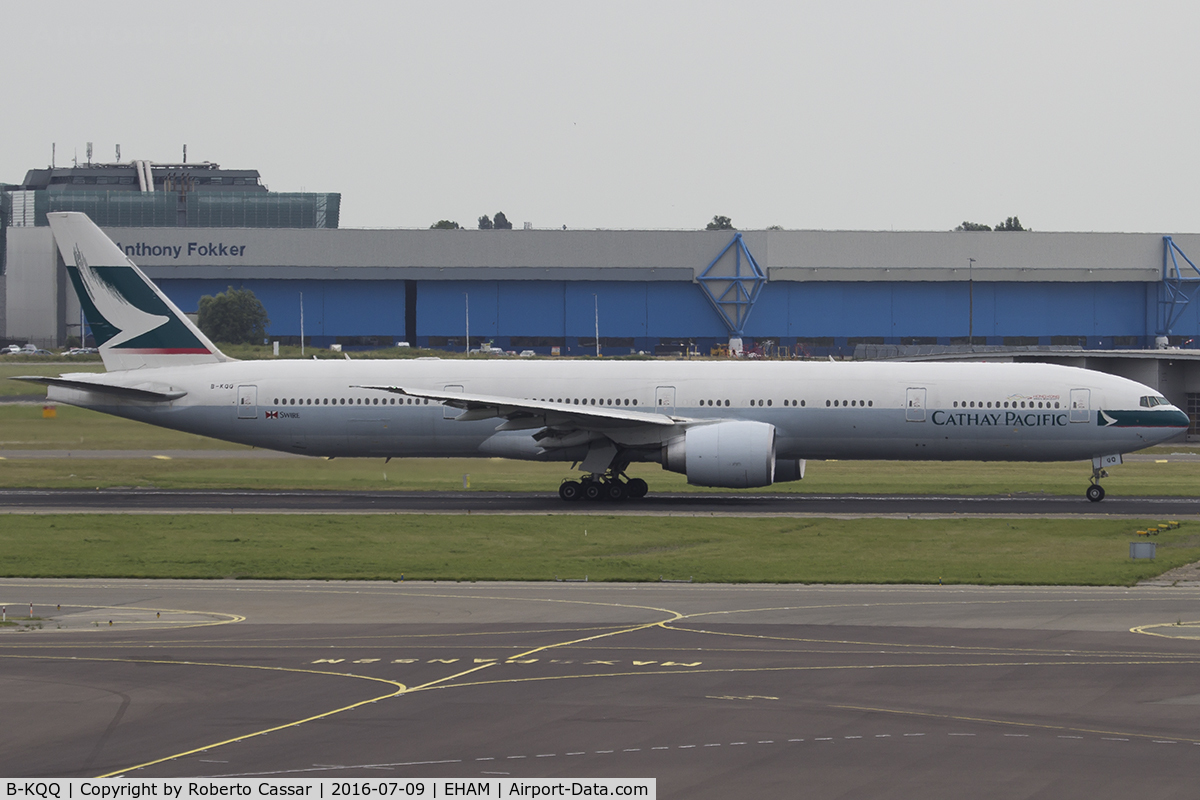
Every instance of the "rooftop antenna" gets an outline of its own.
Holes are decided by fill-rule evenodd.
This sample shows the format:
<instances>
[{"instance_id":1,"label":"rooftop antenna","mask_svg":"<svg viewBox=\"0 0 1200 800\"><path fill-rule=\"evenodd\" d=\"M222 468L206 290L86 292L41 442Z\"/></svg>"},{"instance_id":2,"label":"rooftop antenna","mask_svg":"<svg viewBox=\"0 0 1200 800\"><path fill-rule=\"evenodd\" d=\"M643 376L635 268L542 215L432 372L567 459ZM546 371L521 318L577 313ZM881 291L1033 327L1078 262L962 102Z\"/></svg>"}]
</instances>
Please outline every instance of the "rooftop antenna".
<instances>
[{"instance_id":1,"label":"rooftop antenna","mask_svg":"<svg viewBox=\"0 0 1200 800\"><path fill-rule=\"evenodd\" d=\"M120 164L121 158L121 148L120 144L116 144L115 148L116 154L116 162Z\"/></svg>"},{"instance_id":2,"label":"rooftop antenna","mask_svg":"<svg viewBox=\"0 0 1200 800\"><path fill-rule=\"evenodd\" d=\"M52 161L51 168L54 169L56 165L56 143L52 143Z\"/></svg>"},{"instance_id":3,"label":"rooftop antenna","mask_svg":"<svg viewBox=\"0 0 1200 800\"><path fill-rule=\"evenodd\" d=\"M185 165L187 162L187 145L183 143L183 156L182 161Z\"/></svg>"},{"instance_id":4,"label":"rooftop antenna","mask_svg":"<svg viewBox=\"0 0 1200 800\"><path fill-rule=\"evenodd\" d=\"M90 167L93 154L93 142L87 142L86 148L87 162Z\"/></svg>"}]
</instances>

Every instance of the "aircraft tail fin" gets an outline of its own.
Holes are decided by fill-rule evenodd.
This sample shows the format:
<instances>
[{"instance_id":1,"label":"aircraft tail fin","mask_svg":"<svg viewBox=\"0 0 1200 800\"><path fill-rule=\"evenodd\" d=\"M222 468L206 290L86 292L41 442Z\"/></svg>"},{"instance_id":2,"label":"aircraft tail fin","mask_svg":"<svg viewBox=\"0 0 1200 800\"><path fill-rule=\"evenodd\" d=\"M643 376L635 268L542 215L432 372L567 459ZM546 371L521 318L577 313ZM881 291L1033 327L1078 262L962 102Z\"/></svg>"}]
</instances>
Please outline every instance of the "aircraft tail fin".
<instances>
[{"instance_id":1,"label":"aircraft tail fin","mask_svg":"<svg viewBox=\"0 0 1200 800\"><path fill-rule=\"evenodd\" d=\"M111 371L231 361L147 277L86 214L78 212L54 212L47 215L56 242L95 339L106 370Z\"/></svg>"}]
</instances>

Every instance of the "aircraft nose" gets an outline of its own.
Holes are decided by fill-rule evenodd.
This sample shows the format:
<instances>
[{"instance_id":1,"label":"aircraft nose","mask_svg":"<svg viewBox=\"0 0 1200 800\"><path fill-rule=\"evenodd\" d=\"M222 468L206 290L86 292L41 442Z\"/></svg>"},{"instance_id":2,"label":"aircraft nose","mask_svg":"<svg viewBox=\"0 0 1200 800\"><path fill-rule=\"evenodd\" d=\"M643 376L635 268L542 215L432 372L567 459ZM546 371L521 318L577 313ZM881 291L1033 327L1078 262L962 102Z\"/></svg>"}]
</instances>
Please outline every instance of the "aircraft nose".
<instances>
[{"instance_id":1,"label":"aircraft nose","mask_svg":"<svg viewBox=\"0 0 1200 800\"><path fill-rule=\"evenodd\" d=\"M1171 410L1171 420L1169 425L1176 427L1190 427L1191 421L1187 414L1176 408Z\"/></svg>"}]
</instances>

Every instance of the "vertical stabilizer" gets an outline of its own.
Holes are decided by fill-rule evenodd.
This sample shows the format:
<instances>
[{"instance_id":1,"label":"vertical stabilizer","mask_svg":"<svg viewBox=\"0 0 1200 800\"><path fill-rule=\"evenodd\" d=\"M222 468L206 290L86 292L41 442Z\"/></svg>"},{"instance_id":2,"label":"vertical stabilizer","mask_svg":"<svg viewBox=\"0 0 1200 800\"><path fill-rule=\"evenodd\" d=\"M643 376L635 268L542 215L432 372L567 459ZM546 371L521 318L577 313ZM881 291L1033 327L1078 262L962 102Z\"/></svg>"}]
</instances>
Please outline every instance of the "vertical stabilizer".
<instances>
[{"instance_id":1,"label":"vertical stabilizer","mask_svg":"<svg viewBox=\"0 0 1200 800\"><path fill-rule=\"evenodd\" d=\"M56 242L99 349L107 371L208 363L230 360L208 339L83 212L55 212L46 214Z\"/></svg>"}]
</instances>

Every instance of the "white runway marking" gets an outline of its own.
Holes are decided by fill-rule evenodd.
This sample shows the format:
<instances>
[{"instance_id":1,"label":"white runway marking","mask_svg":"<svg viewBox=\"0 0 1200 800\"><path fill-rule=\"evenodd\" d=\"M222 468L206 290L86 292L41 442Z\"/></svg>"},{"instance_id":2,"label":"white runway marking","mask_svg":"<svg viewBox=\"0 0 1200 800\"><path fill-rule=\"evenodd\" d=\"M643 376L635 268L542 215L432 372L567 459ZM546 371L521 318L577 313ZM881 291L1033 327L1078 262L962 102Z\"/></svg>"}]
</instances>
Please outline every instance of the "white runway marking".
<instances>
[{"instance_id":1,"label":"white runway marking","mask_svg":"<svg viewBox=\"0 0 1200 800\"><path fill-rule=\"evenodd\" d=\"M228 778L280 775L327 770L384 769L413 766L462 763L470 759L448 759L385 764L335 765L314 765L310 768L206 776ZM842 743L894 738L894 734L853 734L840 737L790 738L786 740L757 740L755 744L766 746L819 742ZM702 745L663 745L590 751L594 755L617 756L618 754L721 747L723 743L709 743ZM1037 747L1051 735L1046 731L1043 735L991 732L985 733L946 732L945 737L975 737L985 741L993 737L1029 739L1031 744ZM1130 743L1179 744L1178 740L1133 739L1125 737L1064 735L1056 734L1055 739L1105 741ZM547 759L588 755L588 751L572 751L561 754L547 753L532 755L509 755L501 758L512 760L532 758ZM926 741L933 742L941 738L922 732L901 734L901 737L925 737ZM495 756L474 757L474 762L488 762L498 760ZM729 742L727 746L750 746L748 741ZM512 773L489 771L480 771L485 775L507 775ZM228 763L200 759L198 763ZM1200 741L1190 743L1200 745Z\"/></svg>"}]
</instances>

